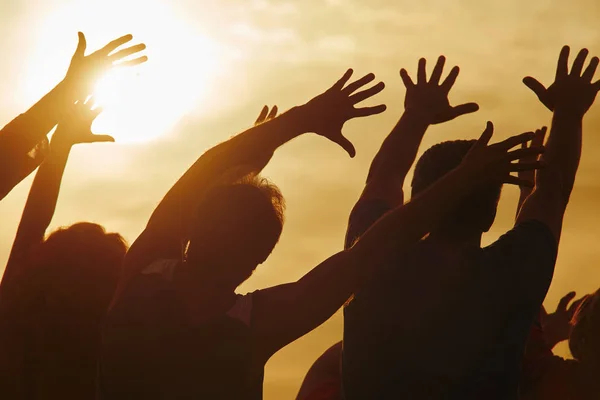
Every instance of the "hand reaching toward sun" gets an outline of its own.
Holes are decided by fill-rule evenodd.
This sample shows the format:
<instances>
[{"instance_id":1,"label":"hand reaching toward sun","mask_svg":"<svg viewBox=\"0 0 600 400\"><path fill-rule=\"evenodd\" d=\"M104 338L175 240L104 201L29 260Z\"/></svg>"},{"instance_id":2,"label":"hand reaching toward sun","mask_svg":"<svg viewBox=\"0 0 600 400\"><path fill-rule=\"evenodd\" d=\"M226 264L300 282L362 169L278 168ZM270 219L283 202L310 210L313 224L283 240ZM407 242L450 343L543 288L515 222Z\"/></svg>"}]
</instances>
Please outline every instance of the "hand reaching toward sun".
<instances>
[{"instance_id":1,"label":"hand reaching toward sun","mask_svg":"<svg viewBox=\"0 0 600 400\"><path fill-rule=\"evenodd\" d=\"M54 135L51 142L51 148L59 146L63 148L65 147L69 148L76 144L84 143L107 142L114 142L114 138L108 135L97 135L92 133L91 126L96 117L103 111L99 108L92 109L94 103L92 97L86 102L80 101L73 105L60 122Z\"/></svg>"},{"instance_id":2,"label":"hand reaching toward sun","mask_svg":"<svg viewBox=\"0 0 600 400\"><path fill-rule=\"evenodd\" d=\"M142 51L146 48L145 44L139 44L116 51L118 48L132 40L132 35L126 35L112 41L100 49L86 56L85 53L87 45L86 39L84 34L79 31L79 42L76 50L73 56L64 81L71 91L74 98L85 98L92 94L93 87L100 77L114 66L131 66L138 65L147 61L147 56L142 56L129 60L123 60Z\"/></svg>"}]
</instances>

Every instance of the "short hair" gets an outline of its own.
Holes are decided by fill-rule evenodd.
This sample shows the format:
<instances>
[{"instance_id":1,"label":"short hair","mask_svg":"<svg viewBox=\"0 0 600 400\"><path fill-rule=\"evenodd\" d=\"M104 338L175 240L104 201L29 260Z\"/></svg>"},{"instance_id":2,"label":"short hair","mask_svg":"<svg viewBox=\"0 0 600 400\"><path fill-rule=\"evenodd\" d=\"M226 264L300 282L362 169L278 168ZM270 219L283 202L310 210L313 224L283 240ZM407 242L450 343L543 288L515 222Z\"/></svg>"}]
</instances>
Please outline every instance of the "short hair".
<instances>
[{"instance_id":1,"label":"short hair","mask_svg":"<svg viewBox=\"0 0 600 400\"><path fill-rule=\"evenodd\" d=\"M435 145L425 151L416 164L412 182L412 192L413 196L423 191L446 174L460 165L464 157L472 147L476 140L456 140L452 141L446 141Z\"/></svg>"},{"instance_id":2,"label":"short hair","mask_svg":"<svg viewBox=\"0 0 600 400\"><path fill-rule=\"evenodd\" d=\"M433 146L424 153L418 161L416 165L412 182L412 196L419 194L445 175L460 165L463 159L477 140L456 140L443 142ZM491 184L472 193L462 200L454 212L446 218L442 228L452 228L460 226L464 229L482 232L488 231L494 221L502 186L501 184Z\"/></svg>"},{"instance_id":3,"label":"short hair","mask_svg":"<svg viewBox=\"0 0 600 400\"><path fill-rule=\"evenodd\" d=\"M269 253L279 240L282 232L284 222L285 200L278 187L261 176L249 176L232 184L214 186L205 196L198 207L195 219L195 224L190 240L188 251L196 246L195 240L205 241L210 239L211 232L221 232L227 235L227 242L235 246L252 238L253 244L258 244ZM216 240L223 240L222 236Z\"/></svg>"}]
</instances>

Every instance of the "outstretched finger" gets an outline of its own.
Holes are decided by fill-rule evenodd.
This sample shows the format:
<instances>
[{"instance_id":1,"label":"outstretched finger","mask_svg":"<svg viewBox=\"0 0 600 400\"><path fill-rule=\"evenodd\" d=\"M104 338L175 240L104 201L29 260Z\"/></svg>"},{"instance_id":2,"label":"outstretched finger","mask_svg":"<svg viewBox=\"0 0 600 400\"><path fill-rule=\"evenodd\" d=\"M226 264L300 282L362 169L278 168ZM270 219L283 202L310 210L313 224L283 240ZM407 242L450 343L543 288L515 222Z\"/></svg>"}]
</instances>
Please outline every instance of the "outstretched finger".
<instances>
[{"instance_id":1,"label":"outstretched finger","mask_svg":"<svg viewBox=\"0 0 600 400\"><path fill-rule=\"evenodd\" d=\"M493 124L491 121L487 121L485 130L484 130L482 134L475 144L475 145L484 147L487 146L493 134L494 128Z\"/></svg>"},{"instance_id":2,"label":"outstretched finger","mask_svg":"<svg viewBox=\"0 0 600 400\"><path fill-rule=\"evenodd\" d=\"M456 66L451 69L451 70L449 74L440 86L447 93L450 91L454 84L460 71L460 67Z\"/></svg>"},{"instance_id":3,"label":"outstretched finger","mask_svg":"<svg viewBox=\"0 0 600 400\"><path fill-rule=\"evenodd\" d=\"M148 57L147 56L143 56L132 60L123 61L113 65L117 67L129 67L138 65L144 63L148 61Z\"/></svg>"},{"instance_id":4,"label":"outstretched finger","mask_svg":"<svg viewBox=\"0 0 600 400\"><path fill-rule=\"evenodd\" d=\"M381 92L385 87L384 81L379 83L372 87L368 89L358 92L354 94L349 98L352 104L356 104L377 94Z\"/></svg>"},{"instance_id":5,"label":"outstretched finger","mask_svg":"<svg viewBox=\"0 0 600 400\"><path fill-rule=\"evenodd\" d=\"M78 32L78 43L77 47L73 56L73 58L78 57L82 57L84 56L87 45L86 39L84 34L82 32Z\"/></svg>"},{"instance_id":6,"label":"outstretched finger","mask_svg":"<svg viewBox=\"0 0 600 400\"><path fill-rule=\"evenodd\" d=\"M340 134L333 137L330 139L335 143L336 143L342 147L349 155L352 159L355 156L356 152L353 144L345 137L340 133Z\"/></svg>"},{"instance_id":7,"label":"outstretched finger","mask_svg":"<svg viewBox=\"0 0 600 400\"><path fill-rule=\"evenodd\" d=\"M507 184L515 185L521 187L529 188L533 188L534 186L534 182L530 180L516 177L511 175L508 175L503 181L502 183Z\"/></svg>"},{"instance_id":8,"label":"outstretched finger","mask_svg":"<svg viewBox=\"0 0 600 400\"><path fill-rule=\"evenodd\" d=\"M527 76L522 80L525 85L534 92L539 99L543 102L543 98L547 90L545 86L534 78L529 76Z\"/></svg>"},{"instance_id":9,"label":"outstretched finger","mask_svg":"<svg viewBox=\"0 0 600 400\"><path fill-rule=\"evenodd\" d=\"M262 109L260 113L255 122L255 125L257 125L265 121L266 118L268 114L269 110L268 106L265 105Z\"/></svg>"},{"instance_id":10,"label":"outstretched finger","mask_svg":"<svg viewBox=\"0 0 600 400\"><path fill-rule=\"evenodd\" d=\"M435 66L432 72L429 82L430 83L437 85L439 84L446 58L442 55L440 56L439 56Z\"/></svg>"},{"instance_id":11,"label":"outstretched finger","mask_svg":"<svg viewBox=\"0 0 600 400\"><path fill-rule=\"evenodd\" d=\"M363 86L372 81L375 79L375 75L372 73L370 73L355 81L350 83L348 86L343 89L343 92L348 95L352 94L353 93L358 89Z\"/></svg>"},{"instance_id":12,"label":"outstretched finger","mask_svg":"<svg viewBox=\"0 0 600 400\"><path fill-rule=\"evenodd\" d=\"M512 148L523 143L529 142L529 141L533 140L534 136L535 136L534 132L528 132L513 136L503 141L498 143L495 145L507 151Z\"/></svg>"},{"instance_id":13,"label":"outstretched finger","mask_svg":"<svg viewBox=\"0 0 600 400\"><path fill-rule=\"evenodd\" d=\"M453 118L455 118L462 115L475 112L479 110L479 108L478 104L474 103L466 103L453 107L452 108L452 112Z\"/></svg>"},{"instance_id":14,"label":"outstretched finger","mask_svg":"<svg viewBox=\"0 0 600 400\"><path fill-rule=\"evenodd\" d=\"M588 82L590 82L593 78L597 68L600 61L598 57L592 57L588 66L585 70L582 76L582 78Z\"/></svg>"},{"instance_id":15,"label":"outstretched finger","mask_svg":"<svg viewBox=\"0 0 600 400\"><path fill-rule=\"evenodd\" d=\"M121 50L109 56L112 62L117 61L118 61L131 55L137 53L146 49L146 45L144 44L137 44L139 45L132 46Z\"/></svg>"},{"instance_id":16,"label":"outstretched finger","mask_svg":"<svg viewBox=\"0 0 600 400\"><path fill-rule=\"evenodd\" d=\"M580 50L580 51L576 57L571 70L571 74L575 75L576 76L580 76L582 72L583 66L589 52L588 49L585 48Z\"/></svg>"},{"instance_id":17,"label":"outstretched finger","mask_svg":"<svg viewBox=\"0 0 600 400\"><path fill-rule=\"evenodd\" d=\"M108 142L115 142L115 140L112 136L108 135L99 135L96 134L92 135L89 142L91 143Z\"/></svg>"},{"instance_id":18,"label":"outstretched finger","mask_svg":"<svg viewBox=\"0 0 600 400\"><path fill-rule=\"evenodd\" d=\"M410 77L406 69L402 68L400 71L400 75L402 80L404 84L407 89L410 87L414 86L414 83Z\"/></svg>"},{"instance_id":19,"label":"outstretched finger","mask_svg":"<svg viewBox=\"0 0 600 400\"><path fill-rule=\"evenodd\" d=\"M417 82L419 85L419 83L423 84L427 82L426 79L426 59L424 58L420 58L418 62Z\"/></svg>"},{"instance_id":20,"label":"outstretched finger","mask_svg":"<svg viewBox=\"0 0 600 400\"><path fill-rule=\"evenodd\" d=\"M275 105L274 105L268 115L267 114L266 120L270 120L276 117L278 112L278 107Z\"/></svg>"},{"instance_id":21,"label":"outstretched finger","mask_svg":"<svg viewBox=\"0 0 600 400\"><path fill-rule=\"evenodd\" d=\"M337 90L341 90L348 81L352 75L353 74L353 70L352 69L348 69L344 74L331 88L332 89Z\"/></svg>"},{"instance_id":22,"label":"outstretched finger","mask_svg":"<svg viewBox=\"0 0 600 400\"><path fill-rule=\"evenodd\" d=\"M576 295L576 291L572 291L565 295L559 302L556 311L561 311L566 312L568 304L574 299Z\"/></svg>"},{"instance_id":23,"label":"outstretched finger","mask_svg":"<svg viewBox=\"0 0 600 400\"><path fill-rule=\"evenodd\" d=\"M547 128L548 127L544 126L543 127L535 131L535 136L531 143L531 147L542 147L544 144L545 137L547 132Z\"/></svg>"},{"instance_id":24,"label":"outstretched finger","mask_svg":"<svg viewBox=\"0 0 600 400\"><path fill-rule=\"evenodd\" d=\"M536 161L532 162L520 162L511 164L510 171L513 172L518 172L536 170L543 168L545 164L541 161Z\"/></svg>"},{"instance_id":25,"label":"outstretched finger","mask_svg":"<svg viewBox=\"0 0 600 400\"><path fill-rule=\"evenodd\" d=\"M538 147L527 147L527 143L525 142L521 144L521 148L507 153L507 159L511 160L518 160L532 162L536 161L538 155L544 152L544 146Z\"/></svg>"},{"instance_id":26,"label":"outstretched finger","mask_svg":"<svg viewBox=\"0 0 600 400\"><path fill-rule=\"evenodd\" d=\"M570 46L563 46L560 53L557 66L556 75L555 79L568 75L568 62L570 50Z\"/></svg>"},{"instance_id":27,"label":"outstretched finger","mask_svg":"<svg viewBox=\"0 0 600 400\"><path fill-rule=\"evenodd\" d=\"M96 54L106 56L113 52L115 50L120 46L132 40L133 36L130 34L128 34L114 40L110 42L102 48L93 53Z\"/></svg>"},{"instance_id":28,"label":"outstretched finger","mask_svg":"<svg viewBox=\"0 0 600 400\"><path fill-rule=\"evenodd\" d=\"M354 108L354 112L353 113L352 118L363 117L379 114L385 111L387 107L383 104L375 106L369 107Z\"/></svg>"}]
</instances>

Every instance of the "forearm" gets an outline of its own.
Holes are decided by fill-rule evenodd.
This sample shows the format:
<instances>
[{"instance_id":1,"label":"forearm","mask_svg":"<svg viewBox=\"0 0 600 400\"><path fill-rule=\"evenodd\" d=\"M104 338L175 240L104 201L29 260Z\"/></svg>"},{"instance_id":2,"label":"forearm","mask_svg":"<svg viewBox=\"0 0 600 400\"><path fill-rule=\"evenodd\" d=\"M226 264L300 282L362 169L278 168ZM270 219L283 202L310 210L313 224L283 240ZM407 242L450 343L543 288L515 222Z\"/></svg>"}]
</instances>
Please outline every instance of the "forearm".
<instances>
[{"instance_id":1,"label":"forearm","mask_svg":"<svg viewBox=\"0 0 600 400\"><path fill-rule=\"evenodd\" d=\"M426 121L415 113L406 110L395 126L383 143L379 151L372 162L367 179L367 183L374 178L394 180L401 187L407 174L415 160L424 135L429 125Z\"/></svg>"},{"instance_id":2,"label":"forearm","mask_svg":"<svg viewBox=\"0 0 600 400\"><path fill-rule=\"evenodd\" d=\"M39 143L40 143L58 122L62 112L67 108L70 103L76 101L71 99L70 92L67 84L61 82L29 109L6 126L2 131L0 135L0 155L7 154L25 154L29 152Z\"/></svg>"},{"instance_id":3,"label":"forearm","mask_svg":"<svg viewBox=\"0 0 600 400\"><path fill-rule=\"evenodd\" d=\"M178 213L182 215L189 215L194 210L198 200L205 191L215 184L221 182L224 173L234 171L227 175L228 181L235 181L250 173L259 173L266 165L277 148L303 133L301 117L297 107L274 119L249 129L225 142L218 145L209 150L200 157L177 182L166 195L153 214L148 225L156 223L168 223L169 217Z\"/></svg>"},{"instance_id":4,"label":"forearm","mask_svg":"<svg viewBox=\"0 0 600 400\"><path fill-rule=\"evenodd\" d=\"M42 241L46 231L53 217L59 194L60 187L64 171L70 151L70 146L62 145L53 146L51 143L51 151L50 155L47 159L40 167L33 181L19 225L11 254L11 258L16 253L23 253L33 245ZM5 276L10 273L7 269Z\"/></svg>"},{"instance_id":5,"label":"forearm","mask_svg":"<svg viewBox=\"0 0 600 400\"><path fill-rule=\"evenodd\" d=\"M542 156L542 160L545 164L545 168L538 171L536 177L536 190L546 191L544 190L558 191L565 205L568 201L572 190L581 155L582 137L582 118L575 114L558 109L553 113L552 125L547 143L545 152Z\"/></svg>"}]
</instances>

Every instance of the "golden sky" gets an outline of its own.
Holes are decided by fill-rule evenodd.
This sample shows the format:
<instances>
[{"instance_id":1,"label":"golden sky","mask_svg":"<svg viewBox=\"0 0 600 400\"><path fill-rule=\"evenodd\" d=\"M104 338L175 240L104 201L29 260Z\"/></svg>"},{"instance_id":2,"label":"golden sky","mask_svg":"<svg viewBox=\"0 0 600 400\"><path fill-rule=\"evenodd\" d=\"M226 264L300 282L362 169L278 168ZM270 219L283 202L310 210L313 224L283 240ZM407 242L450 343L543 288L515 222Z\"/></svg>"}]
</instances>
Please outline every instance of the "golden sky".
<instances>
[{"instance_id":1,"label":"golden sky","mask_svg":"<svg viewBox=\"0 0 600 400\"><path fill-rule=\"evenodd\" d=\"M88 48L93 50L113 38L129 32L147 44L150 61L139 69L117 73L98 86L106 111L94 127L98 133L115 134L118 144L81 145L72 152L52 228L84 220L97 222L133 241L164 193L204 150L251 125L263 104L276 104L283 110L302 103L331 85L350 66L359 74L374 72L388 87L375 101L389 105L386 114L348 123L344 132L356 145L358 156L350 160L341 149L321 138L308 135L292 142L279 151L264 174L280 186L289 204L283 237L270 260L241 288L242 292L295 280L325 258L341 249L348 215L361 190L370 161L403 110L404 90L397 71L403 66L415 75L418 57L427 56L430 69L439 54L447 55L447 67L458 64L462 70L451 96L453 103L478 101L481 111L429 130L421 151L442 140L478 137L488 119L496 123L496 140L550 123L550 115L520 81L529 73L549 85L561 45L589 48L592 54L600 55L600 3L595 0L538 0L529 2L518 0L387 0L200 0L4 0L0 1L0 126L27 108L62 78L81 29L88 37ZM566 291L590 292L600 286L600 268L595 265L600 256L600 215L595 211L600 198L597 126L600 127L600 106L594 106L586 117L583 161L565 221L556 274L546 303L551 309ZM265 380L265 399L293 398L307 369L320 353L341 338L342 320L339 312L332 320L277 354L268 364ZM0 204L0 266L5 263L31 180L27 180ZM512 226L517 190L506 188L495 226L485 238L487 244Z\"/></svg>"}]
</instances>

